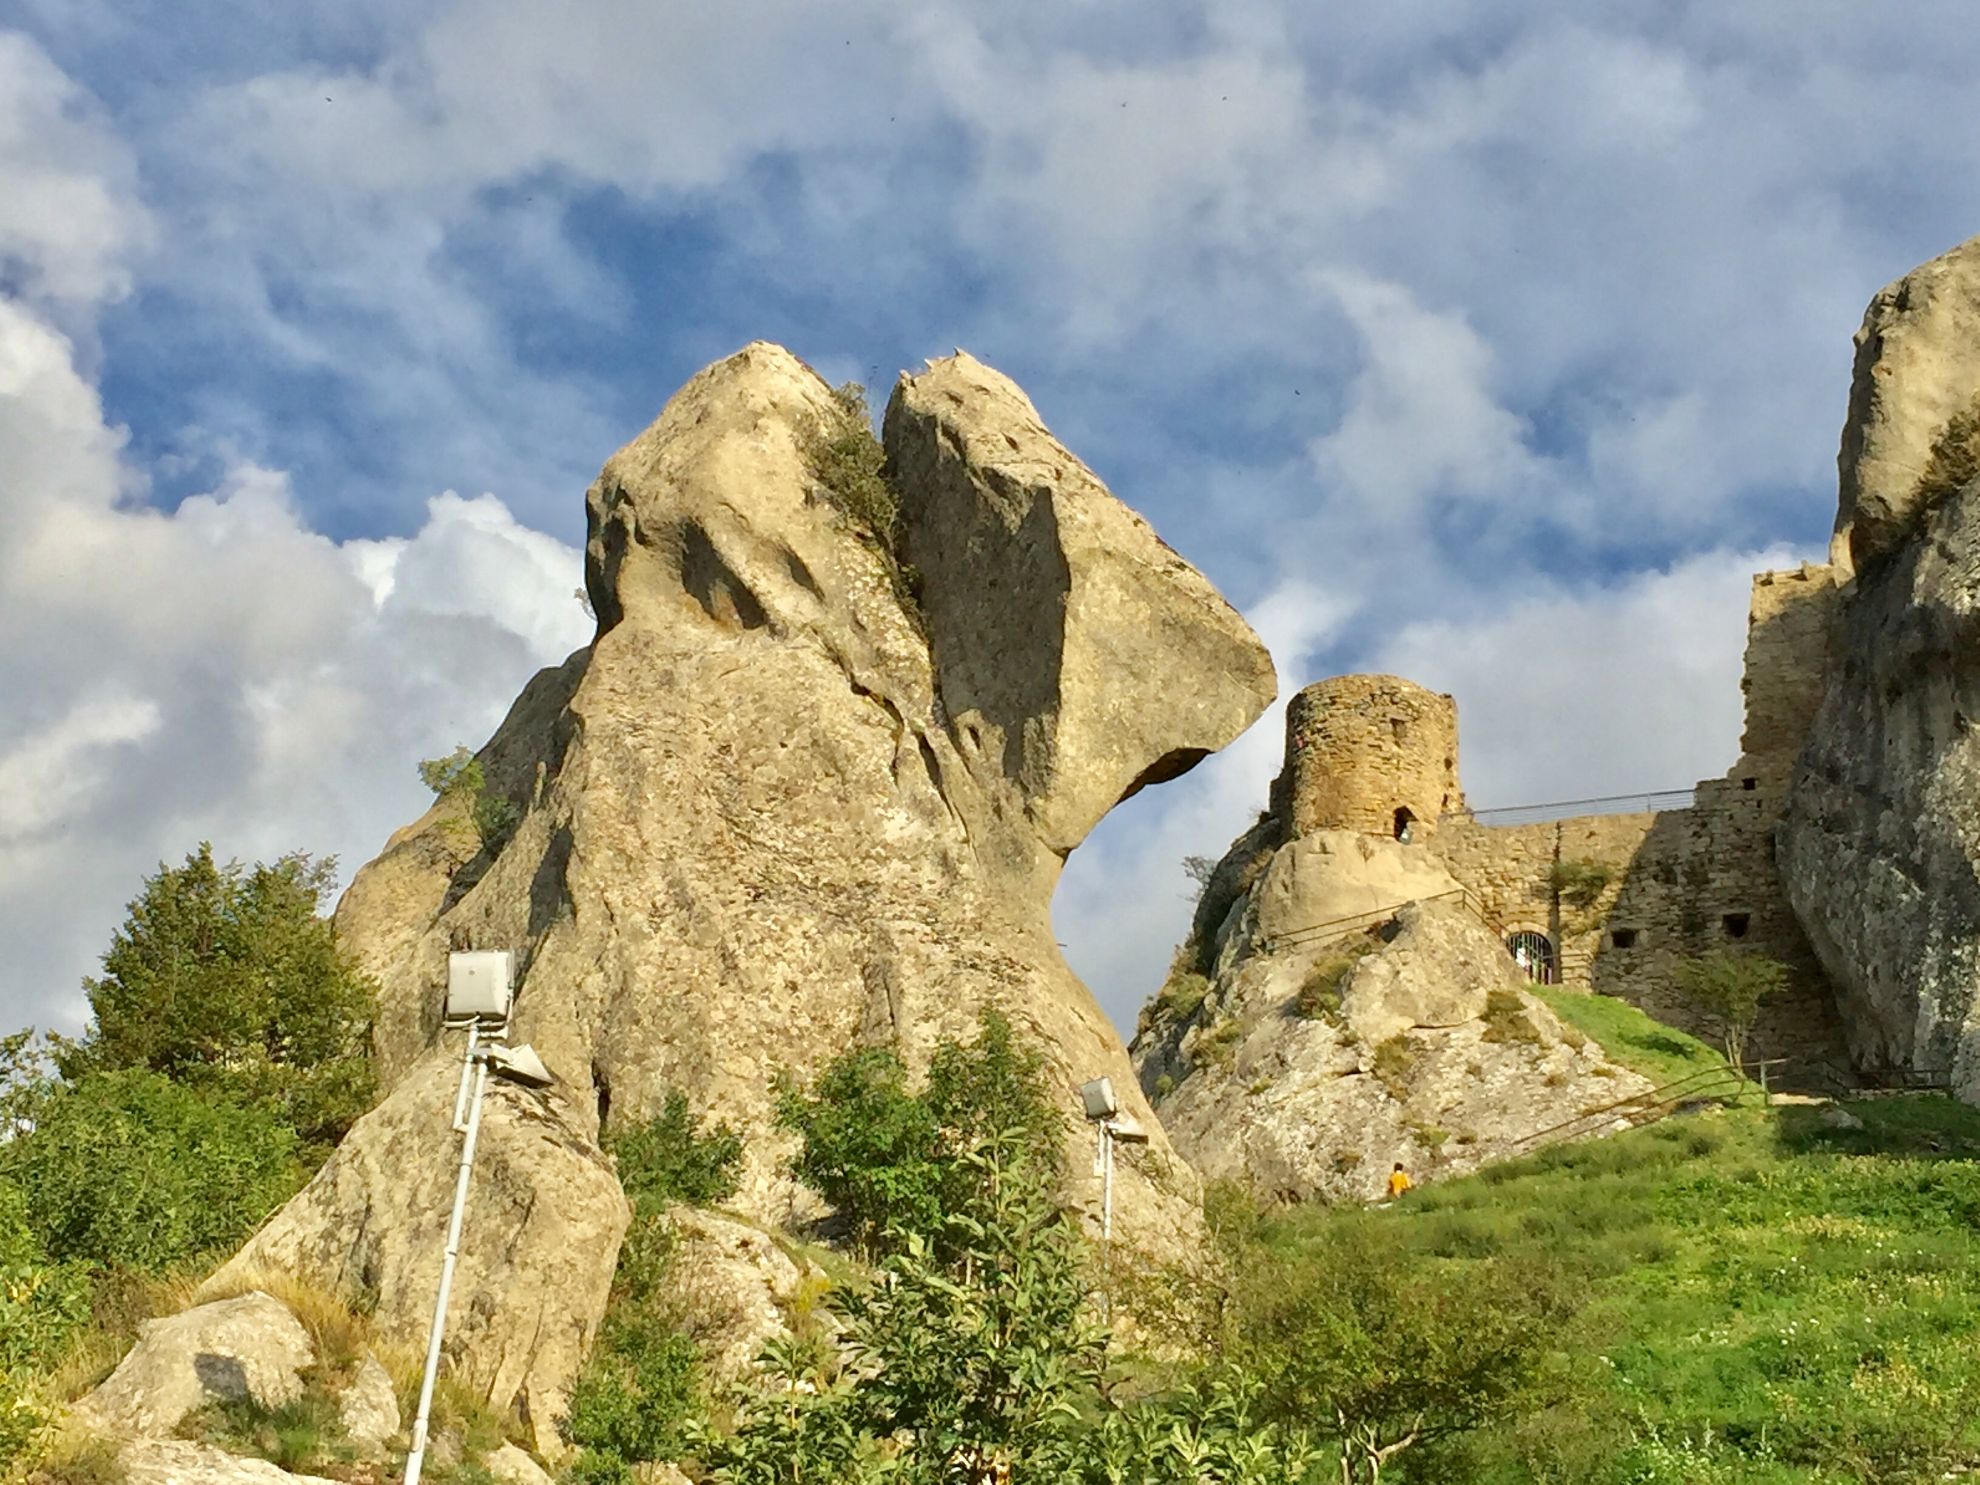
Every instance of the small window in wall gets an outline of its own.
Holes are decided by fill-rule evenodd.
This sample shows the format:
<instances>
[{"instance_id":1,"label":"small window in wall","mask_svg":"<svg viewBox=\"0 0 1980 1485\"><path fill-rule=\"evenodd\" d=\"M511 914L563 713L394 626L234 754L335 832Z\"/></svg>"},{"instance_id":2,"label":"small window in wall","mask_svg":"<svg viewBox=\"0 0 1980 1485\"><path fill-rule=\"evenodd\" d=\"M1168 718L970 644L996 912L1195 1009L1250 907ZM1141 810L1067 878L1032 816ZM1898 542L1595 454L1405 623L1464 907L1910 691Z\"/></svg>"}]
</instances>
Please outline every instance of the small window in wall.
<instances>
[{"instance_id":1,"label":"small window in wall","mask_svg":"<svg viewBox=\"0 0 1980 1485\"><path fill-rule=\"evenodd\" d=\"M1722 928L1727 936L1736 939L1745 937L1750 927L1750 914L1743 912L1726 913L1722 917Z\"/></svg>"},{"instance_id":2,"label":"small window in wall","mask_svg":"<svg viewBox=\"0 0 1980 1485\"><path fill-rule=\"evenodd\" d=\"M1407 807L1398 807L1394 813L1394 839L1406 843L1411 840L1415 816Z\"/></svg>"},{"instance_id":3,"label":"small window in wall","mask_svg":"<svg viewBox=\"0 0 1980 1485\"><path fill-rule=\"evenodd\" d=\"M1638 938L1638 930L1631 928L1617 928L1611 930L1610 938L1611 946L1616 949L1629 949L1636 946Z\"/></svg>"},{"instance_id":4,"label":"small window in wall","mask_svg":"<svg viewBox=\"0 0 1980 1485\"><path fill-rule=\"evenodd\" d=\"M1748 777L1741 780L1741 787L1743 791L1753 791L1757 789L1757 778Z\"/></svg>"}]
</instances>

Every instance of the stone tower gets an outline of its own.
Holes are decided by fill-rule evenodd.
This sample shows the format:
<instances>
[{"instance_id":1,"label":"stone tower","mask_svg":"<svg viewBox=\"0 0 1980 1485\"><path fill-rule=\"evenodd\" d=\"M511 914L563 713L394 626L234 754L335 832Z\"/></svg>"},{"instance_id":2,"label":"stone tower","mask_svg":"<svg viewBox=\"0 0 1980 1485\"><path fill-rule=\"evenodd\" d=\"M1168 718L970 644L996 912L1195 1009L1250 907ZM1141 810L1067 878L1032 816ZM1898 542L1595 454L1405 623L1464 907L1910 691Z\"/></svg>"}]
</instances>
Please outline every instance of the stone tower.
<instances>
[{"instance_id":1,"label":"stone tower","mask_svg":"<svg viewBox=\"0 0 1980 1485\"><path fill-rule=\"evenodd\" d=\"M1457 717L1454 699L1390 675L1348 675L1320 681L1303 689L1288 703L1285 771L1274 794L1291 839L1315 830L1340 829L1394 838L1423 839L1446 813L1464 808L1457 773Z\"/></svg>"}]
</instances>

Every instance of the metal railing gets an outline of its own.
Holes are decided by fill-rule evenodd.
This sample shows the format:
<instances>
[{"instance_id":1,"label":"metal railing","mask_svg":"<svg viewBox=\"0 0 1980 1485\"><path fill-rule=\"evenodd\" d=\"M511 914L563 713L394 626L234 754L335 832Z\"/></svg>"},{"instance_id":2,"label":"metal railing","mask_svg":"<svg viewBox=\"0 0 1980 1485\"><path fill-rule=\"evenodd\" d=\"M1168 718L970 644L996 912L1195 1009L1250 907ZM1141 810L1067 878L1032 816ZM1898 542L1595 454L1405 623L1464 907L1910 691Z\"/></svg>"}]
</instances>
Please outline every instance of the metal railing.
<instances>
[{"instance_id":1,"label":"metal railing","mask_svg":"<svg viewBox=\"0 0 1980 1485\"><path fill-rule=\"evenodd\" d=\"M1427 896L1402 900L1268 937L1262 941L1261 952L1276 952L1284 948L1310 945L1348 936L1358 930L1375 926L1392 918L1403 908L1417 902L1455 902L1470 912L1489 929L1503 936L1503 931L1468 889L1460 887Z\"/></svg>"},{"instance_id":2,"label":"metal railing","mask_svg":"<svg viewBox=\"0 0 1980 1485\"><path fill-rule=\"evenodd\" d=\"M1539 823L1577 817L1659 812L1692 808L1696 802L1696 787L1531 804L1481 810L1469 809L1449 812L1440 817L1443 822L1469 822L1482 825L1503 826Z\"/></svg>"},{"instance_id":3,"label":"metal railing","mask_svg":"<svg viewBox=\"0 0 1980 1485\"><path fill-rule=\"evenodd\" d=\"M1780 1057L1742 1064L1739 1070L1728 1064L1702 1069L1670 1083L1593 1108L1511 1142L1510 1154L1530 1154L1551 1145L1594 1134L1619 1122L1633 1128L1658 1121L1684 1105L1698 1101L1735 1096L1756 1085L1764 1100L1768 1095L1769 1070L1790 1060ZM1747 1070L1758 1073L1757 1079L1746 1076Z\"/></svg>"}]
</instances>

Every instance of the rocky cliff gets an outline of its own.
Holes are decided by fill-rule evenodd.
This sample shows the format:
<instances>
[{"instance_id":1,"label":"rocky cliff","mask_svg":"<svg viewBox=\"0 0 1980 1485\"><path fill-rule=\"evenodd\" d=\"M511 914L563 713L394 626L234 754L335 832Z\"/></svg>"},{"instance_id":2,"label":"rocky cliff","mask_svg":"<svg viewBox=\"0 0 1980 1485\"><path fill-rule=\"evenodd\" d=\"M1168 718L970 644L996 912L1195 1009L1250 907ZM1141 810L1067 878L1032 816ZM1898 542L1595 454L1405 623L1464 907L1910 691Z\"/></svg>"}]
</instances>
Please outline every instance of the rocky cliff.
<instances>
[{"instance_id":1,"label":"rocky cliff","mask_svg":"<svg viewBox=\"0 0 1980 1485\"><path fill-rule=\"evenodd\" d=\"M1780 866L1793 906L1839 992L1856 1061L1870 1070L1897 1068L1949 1076L1967 1097L1980 1092L1980 746L1973 729L1980 712L1980 506L1973 415L1980 388L1980 238L1910 273L1872 299L1857 339L1855 374L1842 442L1840 531L1848 531L1858 570L1845 599L1835 666L1797 770L1778 840Z\"/></svg>"},{"instance_id":2,"label":"rocky cliff","mask_svg":"<svg viewBox=\"0 0 1980 1485\"><path fill-rule=\"evenodd\" d=\"M1648 1089L1531 995L1505 944L1432 847L1442 803L1455 798L1456 715L1450 702L1398 677L1340 677L1305 688L1288 709L1286 762L1267 809L1210 874L1167 985L1144 1012L1132 1056L1174 1144L1206 1177L1240 1179L1273 1199L1367 1200L1382 1196L1389 1171L1399 1161L1420 1179L1460 1173L1519 1151L1531 1136Z\"/></svg>"},{"instance_id":3,"label":"rocky cliff","mask_svg":"<svg viewBox=\"0 0 1980 1485\"><path fill-rule=\"evenodd\" d=\"M605 1202L590 1233L557 1232L555 1259L540 1247L557 1194L592 1167L599 1128L657 1111L670 1088L749 1138L740 1206L757 1219L786 1222L806 1209L781 1168L788 1142L772 1126L774 1078L807 1077L848 1046L887 1041L916 1064L942 1036L968 1036L981 1007L996 1007L1042 1047L1071 1133L1081 1080L1110 1073L1154 1133L1118 1175L1116 1232L1151 1249L1173 1249L1193 1232L1195 1181L1141 1103L1119 1038L1057 952L1048 907L1064 858L1116 802L1232 741L1272 699L1268 654L1221 596L1048 432L1019 388L962 352L898 382L884 420L887 467L900 506L897 531L877 532L836 505L806 449L835 412L827 386L790 352L760 342L696 375L647 430L610 460L588 494L587 588L600 623L593 645L530 683L479 758L513 821L484 839L444 803L399 833L355 879L338 912L339 930L384 987L376 1049L391 1095L254 1247L255 1261L302 1262L319 1276L363 1279L382 1311L423 1317L428 1277L367 1254L366 1216L387 1223L404 1202L385 1189L442 1183L452 1144L401 1138L444 1093L439 1022L449 948L511 948L520 969L514 1035L535 1045L558 1081L548 1095L518 1095L510 1151L535 1148L542 1203L512 1203L474 1226L531 1258L530 1283L575 1262L601 1277L560 1290L569 1312L539 1333L518 1320L464 1329L458 1358L496 1397L554 1400L603 1297L624 1214ZM456 1307L497 1306L501 1274L470 1275Z\"/></svg>"}]
</instances>

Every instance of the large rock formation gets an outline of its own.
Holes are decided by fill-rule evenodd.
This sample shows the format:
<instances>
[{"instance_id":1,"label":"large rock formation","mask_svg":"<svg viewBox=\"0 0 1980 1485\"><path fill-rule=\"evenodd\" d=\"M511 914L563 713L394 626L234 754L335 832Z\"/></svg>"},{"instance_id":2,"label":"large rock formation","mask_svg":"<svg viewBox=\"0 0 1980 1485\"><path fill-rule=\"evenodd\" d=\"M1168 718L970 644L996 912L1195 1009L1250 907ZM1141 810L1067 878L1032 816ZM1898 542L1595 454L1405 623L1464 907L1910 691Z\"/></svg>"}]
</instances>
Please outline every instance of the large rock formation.
<instances>
[{"instance_id":1,"label":"large rock formation","mask_svg":"<svg viewBox=\"0 0 1980 1485\"><path fill-rule=\"evenodd\" d=\"M1973 408L1976 388L1980 388L1980 238L1976 238L1912 271L1873 297L1855 338L1856 352L1850 399L1839 455L1840 497L1836 532L1858 569L1892 553L1917 536L1920 518L1932 498L1925 477L1951 420Z\"/></svg>"},{"instance_id":2,"label":"large rock formation","mask_svg":"<svg viewBox=\"0 0 1980 1485\"><path fill-rule=\"evenodd\" d=\"M1838 990L1858 1064L1949 1075L1967 1097L1980 1092L1980 746L1973 724L1980 716L1980 487L1941 489L1922 478L1953 423L1980 396L1980 239L1909 274L1873 299L1858 340L1856 378L1843 437L1840 528L1852 529L1859 569L1845 602L1836 664L1798 769L1778 839L1779 863L1794 908Z\"/></svg>"},{"instance_id":3,"label":"large rock formation","mask_svg":"<svg viewBox=\"0 0 1980 1485\"><path fill-rule=\"evenodd\" d=\"M1260 713L1275 690L1269 657L1237 613L1051 435L1015 385L962 353L898 382L886 416L887 459L901 506L896 550L839 510L807 461L807 439L834 414L827 385L787 351L760 342L698 374L606 468L588 493L587 590L600 622L593 645L530 682L481 756L490 792L514 806L515 823L486 841L445 802L397 835L353 883L337 913L340 932L384 987L375 1045L391 1096L242 1260L293 1265L373 1293L390 1329L423 1323L438 1246L427 1241L454 1154L442 1117L452 1095L439 1021L450 948L510 948L520 969L514 1036L532 1042L558 1080L555 1101L533 1114L510 1092L483 1138L516 1175L482 1174L476 1199L502 1208L471 1223L456 1360L500 1405L521 1394L534 1418L555 1402L602 1302L622 1217L592 1191L599 1129L656 1112L672 1088L748 1136L739 1206L754 1219L781 1223L805 1210L783 1167L789 1141L773 1127L775 1078L808 1076L859 1042L890 1042L918 1065L939 1038L970 1035L980 1009L996 1007L1042 1048L1071 1133L1081 1080L1110 1073L1145 1117L1120 1040L1057 952L1048 908L1064 857L1117 801L1228 743ZM1194 1232L1195 1177L1156 1130L1118 1176L1117 1232L1157 1250ZM581 1224L559 1218L551 1190L568 1176L595 1212ZM552 1182L519 1153L532 1138L564 1174ZM509 1142L499 1124L548 1121Z\"/></svg>"},{"instance_id":4,"label":"large rock formation","mask_svg":"<svg viewBox=\"0 0 1980 1485\"><path fill-rule=\"evenodd\" d=\"M1407 904L1390 917L1306 942L1273 944L1229 958L1195 1007L1156 1004L1134 1046L1137 1063L1173 1142L1207 1178L1240 1180L1274 1200L1369 1200L1381 1196L1392 1165L1403 1163L1418 1181L1457 1175L1524 1150L1534 1137L1648 1089L1646 1081L1609 1061L1599 1046L1565 1025L1535 996L1493 932L1459 902L1434 898Z\"/></svg>"},{"instance_id":5,"label":"large rock formation","mask_svg":"<svg viewBox=\"0 0 1980 1485\"><path fill-rule=\"evenodd\" d=\"M1345 1200L1379 1197L1397 1161L1422 1178L1457 1174L1517 1152L1534 1136L1648 1089L1534 997L1499 934L1435 848L1448 809L1462 804L1456 776L1456 715L1452 701L1395 676L1340 676L1305 688L1288 708L1285 768L1271 791L1271 807L1233 845L1205 882L1192 928L1163 990L1145 1011L1132 1055L1176 1147L1206 1176L1243 1180L1271 1198Z\"/></svg>"}]
</instances>

